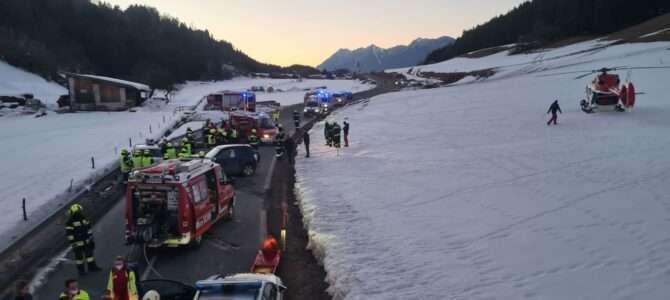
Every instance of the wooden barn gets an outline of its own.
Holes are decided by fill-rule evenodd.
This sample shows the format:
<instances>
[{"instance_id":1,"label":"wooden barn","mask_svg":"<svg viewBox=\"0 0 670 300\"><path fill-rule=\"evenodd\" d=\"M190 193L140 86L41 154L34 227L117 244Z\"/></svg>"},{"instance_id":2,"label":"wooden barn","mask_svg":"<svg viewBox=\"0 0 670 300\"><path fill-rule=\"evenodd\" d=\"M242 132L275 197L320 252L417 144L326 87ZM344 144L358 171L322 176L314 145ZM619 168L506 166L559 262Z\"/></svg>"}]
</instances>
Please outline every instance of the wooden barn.
<instances>
[{"instance_id":1,"label":"wooden barn","mask_svg":"<svg viewBox=\"0 0 670 300\"><path fill-rule=\"evenodd\" d=\"M142 104L150 95L152 90L148 85L109 77L93 75L68 73L67 74L69 89L69 106L71 111L119 111L128 109Z\"/></svg>"}]
</instances>

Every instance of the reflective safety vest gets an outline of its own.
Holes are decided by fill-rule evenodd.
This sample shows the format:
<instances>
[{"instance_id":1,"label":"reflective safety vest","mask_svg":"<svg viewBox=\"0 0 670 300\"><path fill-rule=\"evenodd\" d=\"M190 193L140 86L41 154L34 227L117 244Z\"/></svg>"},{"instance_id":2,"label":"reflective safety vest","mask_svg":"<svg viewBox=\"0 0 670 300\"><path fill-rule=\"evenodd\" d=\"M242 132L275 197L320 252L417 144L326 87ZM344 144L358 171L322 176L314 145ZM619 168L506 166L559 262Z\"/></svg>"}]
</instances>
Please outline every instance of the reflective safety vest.
<instances>
[{"instance_id":1,"label":"reflective safety vest","mask_svg":"<svg viewBox=\"0 0 670 300\"><path fill-rule=\"evenodd\" d=\"M78 294L73 297L72 300L90 300L90 298L87 292L83 290L80 289ZM60 294L59 299L60 300L68 300L70 299L69 295L64 292Z\"/></svg>"},{"instance_id":2,"label":"reflective safety vest","mask_svg":"<svg viewBox=\"0 0 670 300\"><path fill-rule=\"evenodd\" d=\"M232 129L231 136L232 139L237 139L238 135L238 131L236 129Z\"/></svg>"},{"instance_id":3,"label":"reflective safety vest","mask_svg":"<svg viewBox=\"0 0 670 300\"><path fill-rule=\"evenodd\" d=\"M259 138L254 134L250 134L248 138L249 144L255 146L259 144L260 142Z\"/></svg>"},{"instance_id":4,"label":"reflective safety vest","mask_svg":"<svg viewBox=\"0 0 670 300\"><path fill-rule=\"evenodd\" d=\"M183 151L184 148L186 148L186 153L190 156L192 152L192 147L190 143L185 143L181 146Z\"/></svg>"},{"instance_id":5,"label":"reflective safety vest","mask_svg":"<svg viewBox=\"0 0 670 300\"><path fill-rule=\"evenodd\" d=\"M166 150L166 155L167 159L176 159L177 157L177 152L175 147L168 147Z\"/></svg>"},{"instance_id":6,"label":"reflective safety vest","mask_svg":"<svg viewBox=\"0 0 670 300\"><path fill-rule=\"evenodd\" d=\"M124 270L127 280L127 294L129 300L137 300L138 296L136 280L135 272L126 269ZM112 300L116 300L114 293L114 280L117 279L114 270L110 271L107 287L108 292L109 291Z\"/></svg>"},{"instance_id":7,"label":"reflective safety vest","mask_svg":"<svg viewBox=\"0 0 670 300\"><path fill-rule=\"evenodd\" d=\"M214 135L210 133L209 132L206 136L207 140L207 144L210 145L214 145L216 144L216 140Z\"/></svg>"},{"instance_id":8,"label":"reflective safety vest","mask_svg":"<svg viewBox=\"0 0 670 300\"><path fill-rule=\"evenodd\" d=\"M143 156L142 159L142 167L148 167L152 165L153 165L154 161L152 157L148 156Z\"/></svg>"},{"instance_id":9,"label":"reflective safety vest","mask_svg":"<svg viewBox=\"0 0 670 300\"><path fill-rule=\"evenodd\" d=\"M143 158L142 156L133 155L131 160L132 162L132 169L135 170L140 169L142 168L142 164Z\"/></svg>"},{"instance_id":10,"label":"reflective safety vest","mask_svg":"<svg viewBox=\"0 0 670 300\"><path fill-rule=\"evenodd\" d=\"M191 155L188 153L182 151L182 152L179 153L178 158L181 159L186 159L190 158Z\"/></svg>"},{"instance_id":11,"label":"reflective safety vest","mask_svg":"<svg viewBox=\"0 0 670 300\"><path fill-rule=\"evenodd\" d=\"M131 158L126 155L122 155L120 161L120 168L122 173L126 173L130 172L133 163L132 162Z\"/></svg>"}]
</instances>

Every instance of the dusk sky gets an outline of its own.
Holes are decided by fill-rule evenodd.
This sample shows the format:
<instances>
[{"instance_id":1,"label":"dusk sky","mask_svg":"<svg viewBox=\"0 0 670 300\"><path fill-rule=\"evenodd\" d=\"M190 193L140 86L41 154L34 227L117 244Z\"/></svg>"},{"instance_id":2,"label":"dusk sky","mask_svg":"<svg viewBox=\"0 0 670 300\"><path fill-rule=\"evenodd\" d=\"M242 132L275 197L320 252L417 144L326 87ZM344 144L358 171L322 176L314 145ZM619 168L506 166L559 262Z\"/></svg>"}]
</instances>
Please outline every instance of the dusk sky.
<instances>
[{"instance_id":1,"label":"dusk sky","mask_svg":"<svg viewBox=\"0 0 670 300\"><path fill-rule=\"evenodd\" d=\"M229 41L236 47L257 60L284 66L297 63L316 66L341 47L353 49L374 44L384 48L408 43L418 37L431 38L447 35L458 38L463 31L511 9L526 0L340 0L334 1L316 0L192 0L103 0L126 9L129 4L141 4L155 7L162 13L175 17L197 29L207 29L218 39Z\"/></svg>"}]
</instances>

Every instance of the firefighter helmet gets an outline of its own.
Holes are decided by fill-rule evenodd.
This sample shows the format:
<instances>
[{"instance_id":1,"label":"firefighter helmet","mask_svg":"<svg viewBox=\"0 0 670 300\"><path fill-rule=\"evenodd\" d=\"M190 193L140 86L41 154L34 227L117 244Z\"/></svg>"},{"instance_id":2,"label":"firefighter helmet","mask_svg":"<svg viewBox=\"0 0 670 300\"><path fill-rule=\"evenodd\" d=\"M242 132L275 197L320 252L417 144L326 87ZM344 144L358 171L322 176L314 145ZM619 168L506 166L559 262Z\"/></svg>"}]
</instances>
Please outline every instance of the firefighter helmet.
<instances>
[{"instance_id":1,"label":"firefighter helmet","mask_svg":"<svg viewBox=\"0 0 670 300\"><path fill-rule=\"evenodd\" d=\"M170 142L168 142L167 145L167 147L174 147L174 145Z\"/></svg>"},{"instance_id":2,"label":"firefighter helmet","mask_svg":"<svg viewBox=\"0 0 670 300\"><path fill-rule=\"evenodd\" d=\"M256 134L257 130L256 132L256 129L252 129L251 132L254 134Z\"/></svg>"},{"instance_id":3,"label":"firefighter helmet","mask_svg":"<svg viewBox=\"0 0 670 300\"><path fill-rule=\"evenodd\" d=\"M72 215L73 215L82 211L83 209L83 207L79 204L75 204L71 205L68 211L69 214Z\"/></svg>"},{"instance_id":4,"label":"firefighter helmet","mask_svg":"<svg viewBox=\"0 0 670 300\"><path fill-rule=\"evenodd\" d=\"M142 298L142 300L160 300L160 295L158 292L154 290L149 290L151 291L146 292Z\"/></svg>"}]
</instances>

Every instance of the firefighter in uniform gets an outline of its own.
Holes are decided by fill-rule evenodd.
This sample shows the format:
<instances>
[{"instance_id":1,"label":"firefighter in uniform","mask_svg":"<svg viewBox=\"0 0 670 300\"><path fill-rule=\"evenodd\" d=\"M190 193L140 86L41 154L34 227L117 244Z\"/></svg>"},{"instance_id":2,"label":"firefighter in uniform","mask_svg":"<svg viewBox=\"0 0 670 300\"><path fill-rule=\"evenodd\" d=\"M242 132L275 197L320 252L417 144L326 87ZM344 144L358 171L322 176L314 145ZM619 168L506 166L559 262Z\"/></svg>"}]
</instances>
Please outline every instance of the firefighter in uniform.
<instances>
[{"instance_id":1,"label":"firefighter in uniform","mask_svg":"<svg viewBox=\"0 0 670 300\"><path fill-rule=\"evenodd\" d=\"M280 111L278 110L276 110L271 113L273 122L277 125L279 124L280 115Z\"/></svg>"},{"instance_id":2,"label":"firefighter in uniform","mask_svg":"<svg viewBox=\"0 0 670 300\"><path fill-rule=\"evenodd\" d=\"M235 127L231 127L229 137L230 143L234 143L233 144L238 142L238 131Z\"/></svg>"},{"instance_id":3,"label":"firefighter in uniform","mask_svg":"<svg viewBox=\"0 0 670 300\"><path fill-rule=\"evenodd\" d=\"M188 156L190 156L192 152L192 145L189 138L187 137L183 139L181 145L181 152L184 152L188 154Z\"/></svg>"},{"instance_id":4,"label":"firefighter in uniform","mask_svg":"<svg viewBox=\"0 0 670 300\"><path fill-rule=\"evenodd\" d=\"M142 154L140 150L134 150L132 156L131 160L132 166L132 170L137 170L142 168Z\"/></svg>"},{"instance_id":5,"label":"firefighter in uniform","mask_svg":"<svg viewBox=\"0 0 670 300\"><path fill-rule=\"evenodd\" d=\"M222 126L217 130L217 134L216 136L217 140L217 144L220 145L226 144L228 141L227 131L226 130L224 126Z\"/></svg>"},{"instance_id":6,"label":"firefighter in uniform","mask_svg":"<svg viewBox=\"0 0 670 300\"><path fill-rule=\"evenodd\" d=\"M208 129L206 136L205 134L206 139L206 143L208 147L215 147L216 145L216 129L212 128L210 129Z\"/></svg>"},{"instance_id":7,"label":"firefighter in uniform","mask_svg":"<svg viewBox=\"0 0 670 300\"><path fill-rule=\"evenodd\" d=\"M124 182L128 180L128 176L133 167L133 163L128 151L126 149L122 149L121 153L120 164L120 169L123 175L123 180Z\"/></svg>"},{"instance_id":8,"label":"firefighter in uniform","mask_svg":"<svg viewBox=\"0 0 670 300\"><path fill-rule=\"evenodd\" d=\"M296 129L300 128L300 113L296 110L293 111L293 116L294 124Z\"/></svg>"},{"instance_id":9,"label":"firefighter in uniform","mask_svg":"<svg viewBox=\"0 0 670 300\"><path fill-rule=\"evenodd\" d=\"M180 152L178 156L179 159L181 160L185 160L190 158L191 156L189 152L188 154L188 149L186 147L182 147Z\"/></svg>"},{"instance_id":10,"label":"firefighter in uniform","mask_svg":"<svg viewBox=\"0 0 670 300\"><path fill-rule=\"evenodd\" d=\"M330 134L331 136L332 145L337 148L340 148L341 144L341 129L340 125L336 122L334 122L331 126Z\"/></svg>"},{"instance_id":11,"label":"firefighter in uniform","mask_svg":"<svg viewBox=\"0 0 670 300\"><path fill-rule=\"evenodd\" d=\"M86 270L85 267L88 266L88 272L101 270L96 264L93 254L94 250L94 242L91 227L89 221L83 214L83 207L79 204L73 204L68 211L69 217L65 225L67 238L74 252L75 260L79 274L85 274Z\"/></svg>"},{"instance_id":12,"label":"firefighter in uniform","mask_svg":"<svg viewBox=\"0 0 670 300\"><path fill-rule=\"evenodd\" d=\"M154 160L152 156L151 158L151 154L149 150L147 149L146 148L143 152L142 159L142 167L145 168L153 165L154 164Z\"/></svg>"},{"instance_id":13,"label":"firefighter in uniform","mask_svg":"<svg viewBox=\"0 0 670 300\"><path fill-rule=\"evenodd\" d=\"M168 142L166 145L166 149L164 155L165 155L164 158L167 159L176 159L177 157L177 151L175 147L172 143Z\"/></svg>"},{"instance_id":14,"label":"firefighter in uniform","mask_svg":"<svg viewBox=\"0 0 670 300\"><path fill-rule=\"evenodd\" d=\"M278 133L275 135L274 140L274 144L277 158L281 158L283 155L285 151L284 146L285 135L283 131L283 129L280 124L278 128Z\"/></svg>"},{"instance_id":15,"label":"firefighter in uniform","mask_svg":"<svg viewBox=\"0 0 670 300\"><path fill-rule=\"evenodd\" d=\"M186 138L190 139L189 140L193 139L193 130L189 127L187 127L186 134Z\"/></svg>"},{"instance_id":16,"label":"firefighter in uniform","mask_svg":"<svg viewBox=\"0 0 670 300\"><path fill-rule=\"evenodd\" d=\"M324 125L324 137L326 141L326 145L328 146L332 146L332 142L331 127L330 123L327 120Z\"/></svg>"},{"instance_id":17,"label":"firefighter in uniform","mask_svg":"<svg viewBox=\"0 0 670 300\"><path fill-rule=\"evenodd\" d=\"M260 144L260 140L258 136L257 137L257 133L256 129L251 129L251 131L248 137L247 138L249 145L251 145L254 149L258 149L258 148Z\"/></svg>"}]
</instances>

